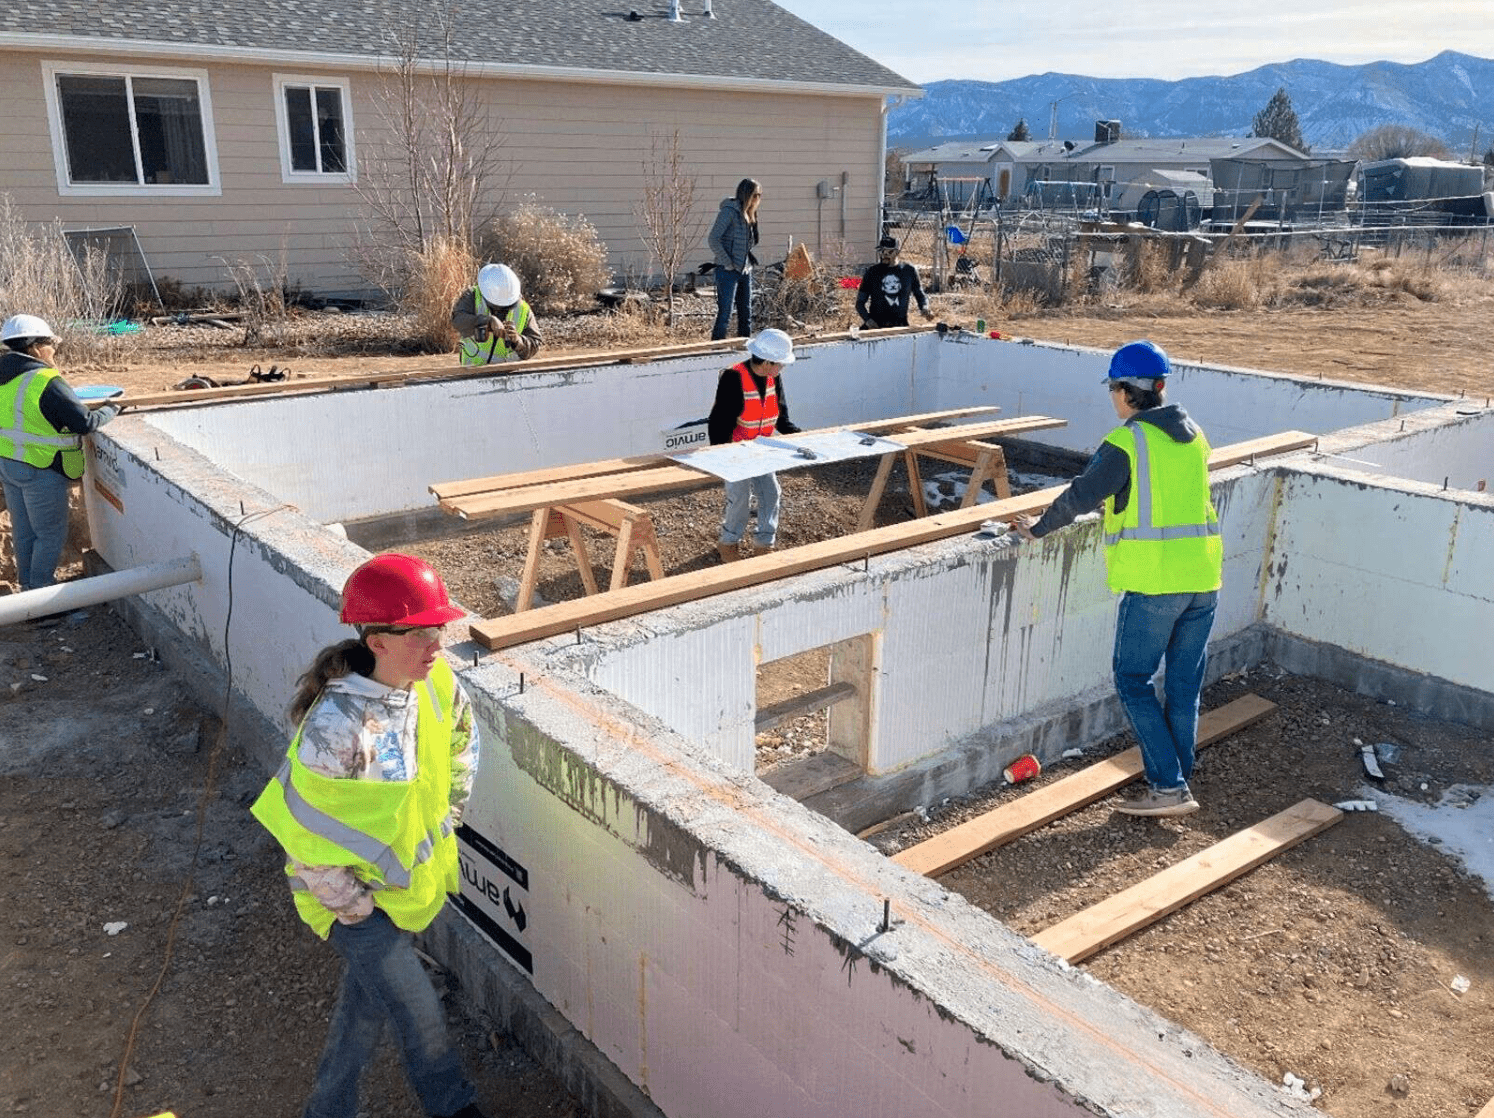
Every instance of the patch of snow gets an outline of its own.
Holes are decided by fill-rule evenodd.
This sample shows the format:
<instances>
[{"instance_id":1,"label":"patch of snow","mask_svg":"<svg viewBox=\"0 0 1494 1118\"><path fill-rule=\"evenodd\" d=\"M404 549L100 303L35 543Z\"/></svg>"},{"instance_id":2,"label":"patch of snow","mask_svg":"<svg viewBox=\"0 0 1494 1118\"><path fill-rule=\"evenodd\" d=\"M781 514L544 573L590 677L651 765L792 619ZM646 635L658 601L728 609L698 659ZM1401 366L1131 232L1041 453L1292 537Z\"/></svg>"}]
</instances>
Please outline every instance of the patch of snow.
<instances>
[{"instance_id":1,"label":"patch of snow","mask_svg":"<svg viewBox=\"0 0 1494 1118\"><path fill-rule=\"evenodd\" d=\"M1458 784L1448 787L1436 805L1428 805L1382 793L1378 795L1384 812L1392 816L1409 832L1423 839L1439 839L1442 849L1457 858L1469 872L1482 878L1490 895L1494 899L1494 787Z\"/></svg>"}]
</instances>

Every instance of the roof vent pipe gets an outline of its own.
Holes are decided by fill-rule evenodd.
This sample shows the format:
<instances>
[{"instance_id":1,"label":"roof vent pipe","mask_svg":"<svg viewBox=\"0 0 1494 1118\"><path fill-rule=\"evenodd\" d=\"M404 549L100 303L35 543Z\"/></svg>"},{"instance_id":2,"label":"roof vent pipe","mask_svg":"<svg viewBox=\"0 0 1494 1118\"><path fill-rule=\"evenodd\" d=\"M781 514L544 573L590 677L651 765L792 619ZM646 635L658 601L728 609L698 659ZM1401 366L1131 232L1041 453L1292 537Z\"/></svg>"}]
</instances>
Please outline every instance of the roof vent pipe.
<instances>
[{"instance_id":1,"label":"roof vent pipe","mask_svg":"<svg viewBox=\"0 0 1494 1118\"><path fill-rule=\"evenodd\" d=\"M712 0L704 0L704 6L701 14L705 18L712 19L716 18L713 8Z\"/></svg>"},{"instance_id":2,"label":"roof vent pipe","mask_svg":"<svg viewBox=\"0 0 1494 1118\"><path fill-rule=\"evenodd\" d=\"M669 20L673 22L684 22L684 17L681 11L680 0L670 0L670 11Z\"/></svg>"}]
</instances>

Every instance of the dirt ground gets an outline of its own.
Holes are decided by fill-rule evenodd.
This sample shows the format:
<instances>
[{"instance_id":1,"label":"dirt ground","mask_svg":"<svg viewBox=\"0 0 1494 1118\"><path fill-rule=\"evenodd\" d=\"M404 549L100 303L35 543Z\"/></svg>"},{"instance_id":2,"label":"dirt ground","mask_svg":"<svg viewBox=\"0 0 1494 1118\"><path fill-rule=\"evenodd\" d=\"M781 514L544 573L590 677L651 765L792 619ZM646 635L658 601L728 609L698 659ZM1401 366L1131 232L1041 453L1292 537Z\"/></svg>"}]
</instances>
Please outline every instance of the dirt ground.
<instances>
[{"instance_id":1,"label":"dirt ground","mask_svg":"<svg viewBox=\"0 0 1494 1118\"><path fill-rule=\"evenodd\" d=\"M0 980L11 995L0 1004L0 1026L10 1038L0 1065L0 1109L40 1115L143 1115L172 1106L185 1118L296 1114L309 1080L336 982L335 956L295 921L273 850L244 809L262 780L231 753L213 762L214 724L105 608L76 624L0 631ZM1319 1105L1340 1118L1470 1116L1494 1095L1494 1060L1485 1043L1494 987L1489 898L1433 845L1419 843L1385 815L1357 815L1084 965L1278 1083L1288 1070L1324 1090ZM1280 712L1205 752L1198 784L1203 811L1176 823L1115 818L1103 802L948 874L946 882L1020 931L1031 932L1307 795L1332 802L1357 795L1360 778L1350 739L1398 742L1404 752L1389 774L1398 793L1429 802L1453 784L1494 784L1488 738L1266 668L1209 690L1206 706L1250 689L1281 704ZM1494 393L1484 344L1492 300L1485 284L1432 303L1397 296L1355 306L1205 313L1160 302L998 319L968 301L935 297L940 318L965 323L984 312L992 326L1023 337L1105 346L1148 335L1183 358L1481 396ZM70 374L73 383L116 383L134 392L159 391L192 372L239 380L253 364L291 366L296 377L434 366L441 360L381 351L375 339L350 356L317 339L392 332L373 317L308 315L277 349L239 349L231 332L174 336L175 327L152 328L108 364ZM558 1086L455 997L448 1004L491 1114L566 1116L575 1110ZM501 614L522 569L527 529L516 525L411 544L440 568L467 607ZM784 547L851 530L867 471L848 466L785 475ZM721 493L713 487L649 502L671 573L711 564ZM939 806L873 836L884 850L914 842L1019 791L996 788ZM387 1051L369 1091L369 1118L417 1113L394 1056ZM824 725L811 717L759 737L759 768L816 747ZM799 662L759 679L763 703L824 684L823 664ZM580 594L567 544L548 547L538 591L551 601ZM133 1018L144 1007L121 1108L114 1109L114 1084ZM878 514L882 524L910 514L900 470ZM161 989L149 1005L183 887L188 894ZM592 538L598 578L609 574L611 541ZM206 803L206 830L195 870L191 870L198 805ZM550 353L565 348L566 330L552 323ZM1461 997L1448 989L1455 973L1472 980ZM110 938L105 923L129 925Z\"/></svg>"}]
</instances>

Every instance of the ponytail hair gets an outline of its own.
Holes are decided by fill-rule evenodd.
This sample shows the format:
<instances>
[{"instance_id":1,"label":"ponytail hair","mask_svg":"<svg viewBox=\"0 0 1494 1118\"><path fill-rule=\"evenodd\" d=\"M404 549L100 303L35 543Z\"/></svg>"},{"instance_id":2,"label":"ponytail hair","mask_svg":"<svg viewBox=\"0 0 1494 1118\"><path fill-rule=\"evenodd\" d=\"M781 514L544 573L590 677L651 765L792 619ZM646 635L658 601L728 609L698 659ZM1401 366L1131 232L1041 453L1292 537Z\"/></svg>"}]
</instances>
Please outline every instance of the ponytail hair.
<instances>
[{"instance_id":1,"label":"ponytail hair","mask_svg":"<svg viewBox=\"0 0 1494 1118\"><path fill-rule=\"evenodd\" d=\"M299 725L309 711L328 682L353 674L370 676L375 668L375 657L361 637L346 640L321 650L305 673L299 678L296 692L288 709L292 721Z\"/></svg>"}]
</instances>

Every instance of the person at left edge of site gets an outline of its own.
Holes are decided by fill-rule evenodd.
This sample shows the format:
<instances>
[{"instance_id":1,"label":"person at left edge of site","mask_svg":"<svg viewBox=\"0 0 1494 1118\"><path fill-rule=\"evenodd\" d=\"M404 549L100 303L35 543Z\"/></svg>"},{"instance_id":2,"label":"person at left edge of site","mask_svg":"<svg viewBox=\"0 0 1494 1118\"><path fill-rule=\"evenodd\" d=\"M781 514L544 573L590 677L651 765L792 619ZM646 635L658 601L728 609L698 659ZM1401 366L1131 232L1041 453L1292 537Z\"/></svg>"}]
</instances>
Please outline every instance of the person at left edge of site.
<instances>
[{"instance_id":1,"label":"person at left edge of site","mask_svg":"<svg viewBox=\"0 0 1494 1118\"><path fill-rule=\"evenodd\" d=\"M527 360L539 351L543 342L535 317L528 303L522 299L521 285L518 275L506 264L488 263L479 270L476 284L462 293L453 307L450 321L460 337L457 353L460 364L472 366Z\"/></svg>"},{"instance_id":2,"label":"person at left edge of site","mask_svg":"<svg viewBox=\"0 0 1494 1118\"><path fill-rule=\"evenodd\" d=\"M720 373L715 400L707 421L709 442L714 446L780 434L793 434L801 430L790 421L781 372L795 360L791 336L778 329L765 329L748 340L748 359ZM741 559L741 542L747 530L752 497L757 498L755 543L757 551L771 551L775 546L780 513L781 486L774 472L725 484L726 499L717 551L722 563Z\"/></svg>"},{"instance_id":3,"label":"person at left edge of site","mask_svg":"<svg viewBox=\"0 0 1494 1118\"><path fill-rule=\"evenodd\" d=\"M1194 766L1199 705L1207 658L1207 646L1222 582L1223 549L1219 518L1212 501L1208 471L1210 447L1206 436L1181 405L1166 402L1166 381L1172 370L1166 352L1149 341L1134 341L1115 350L1104 383L1121 426L1110 432L1083 471L1037 521L1021 516L1015 523L1021 537L1034 540L1071 523L1079 515L1102 505L1107 580L1111 590L1120 594L1112 667L1117 691L1140 745L1148 788L1117 807L1122 814L1166 817L1187 815L1200 809L1189 785ZM1158 700L1154 680L1165 661L1164 705Z\"/></svg>"},{"instance_id":4,"label":"person at left edge of site","mask_svg":"<svg viewBox=\"0 0 1494 1118\"><path fill-rule=\"evenodd\" d=\"M283 847L297 914L344 959L345 969L304 1118L356 1118L359 1081L390 1024L423 1112L433 1118L484 1118L446 1027L446 1014L414 947L413 934L428 928L460 881L455 829L460 821L478 764L479 740L470 700L441 653L444 625L461 617L434 568L412 556L387 552L365 562L350 575L343 589L340 617L358 636L322 649L301 679L289 713L299 726L280 768L250 810Z\"/></svg>"},{"instance_id":5,"label":"person at left edge of site","mask_svg":"<svg viewBox=\"0 0 1494 1118\"><path fill-rule=\"evenodd\" d=\"M52 585L67 535L70 484L82 477L86 465L82 438L119 415L118 406L107 404L90 411L55 367L58 339L46 321L32 314L16 314L0 325L0 342L6 347L0 358L0 413L8 422L0 423L0 484L10 513L19 585L23 591Z\"/></svg>"}]
</instances>

